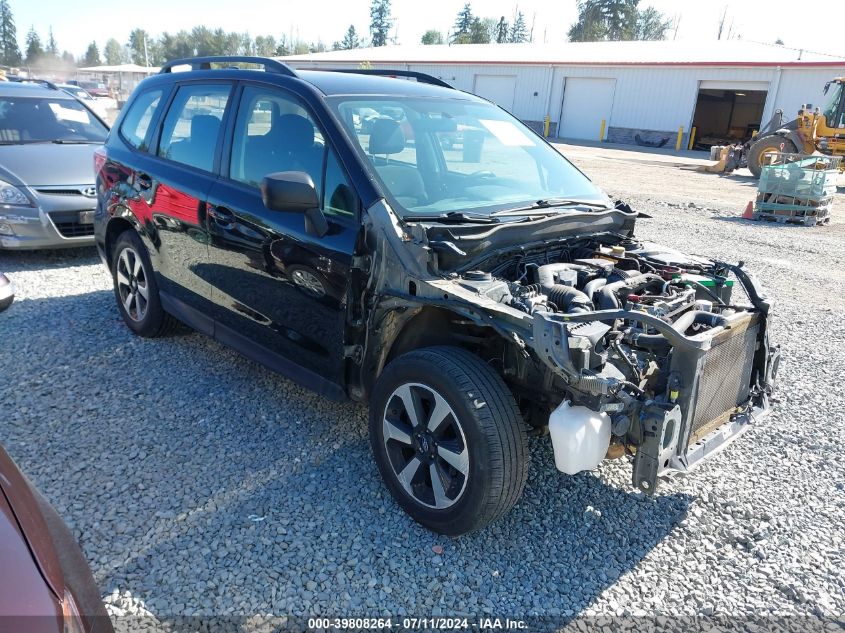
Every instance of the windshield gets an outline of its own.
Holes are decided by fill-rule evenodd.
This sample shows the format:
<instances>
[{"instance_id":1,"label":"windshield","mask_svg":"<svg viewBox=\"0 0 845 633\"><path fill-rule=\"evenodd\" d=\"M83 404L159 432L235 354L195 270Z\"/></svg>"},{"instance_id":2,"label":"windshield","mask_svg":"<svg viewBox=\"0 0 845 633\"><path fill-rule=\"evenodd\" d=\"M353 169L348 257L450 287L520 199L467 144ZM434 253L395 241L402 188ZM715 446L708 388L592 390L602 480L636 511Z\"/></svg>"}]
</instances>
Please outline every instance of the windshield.
<instances>
[{"instance_id":1,"label":"windshield","mask_svg":"<svg viewBox=\"0 0 845 633\"><path fill-rule=\"evenodd\" d=\"M109 130L80 103L75 100L67 98L34 98L0 97L0 144L21 144L39 142L90 142L97 143L104 142Z\"/></svg>"},{"instance_id":2,"label":"windshield","mask_svg":"<svg viewBox=\"0 0 845 633\"><path fill-rule=\"evenodd\" d=\"M830 127L838 127L837 122L835 121L842 91L843 89L843 84L833 82L835 83L831 83L827 95L827 102L825 108L823 109L823 113L827 122Z\"/></svg>"},{"instance_id":3,"label":"windshield","mask_svg":"<svg viewBox=\"0 0 845 633\"><path fill-rule=\"evenodd\" d=\"M63 87L64 90L80 99L87 100L93 100L93 97L84 89L72 86Z\"/></svg>"},{"instance_id":4,"label":"windshield","mask_svg":"<svg viewBox=\"0 0 845 633\"><path fill-rule=\"evenodd\" d=\"M335 102L338 113L354 139L358 140L359 150L374 168L398 212L404 215L440 215L457 211L487 214L506 209L552 200L577 200L610 205L608 198L565 158L517 120L492 104L467 101L424 98L344 98Z\"/></svg>"}]
</instances>

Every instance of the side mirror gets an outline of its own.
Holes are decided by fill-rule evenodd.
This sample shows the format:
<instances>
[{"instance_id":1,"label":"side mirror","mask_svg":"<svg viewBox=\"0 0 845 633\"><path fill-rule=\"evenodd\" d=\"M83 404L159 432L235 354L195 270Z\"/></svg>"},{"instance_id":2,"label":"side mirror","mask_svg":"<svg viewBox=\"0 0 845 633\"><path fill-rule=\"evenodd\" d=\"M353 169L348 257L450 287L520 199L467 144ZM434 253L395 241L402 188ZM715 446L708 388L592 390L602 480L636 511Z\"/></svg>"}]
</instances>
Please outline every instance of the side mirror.
<instances>
[{"instance_id":1,"label":"side mirror","mask_svg":"<svg viewBox=\"0 0 845 633\"><path fill-rule=\"evenodd\" d=\"M299 171L287 171L269 174L263 178L260 187L262 195L262 200L266 208L274 211L293 212L305 212L306 230L322 238L327 233L329 228L327 220L320 209L319 196L313 181L307 173Z\"/></svg>"}]
</instances>

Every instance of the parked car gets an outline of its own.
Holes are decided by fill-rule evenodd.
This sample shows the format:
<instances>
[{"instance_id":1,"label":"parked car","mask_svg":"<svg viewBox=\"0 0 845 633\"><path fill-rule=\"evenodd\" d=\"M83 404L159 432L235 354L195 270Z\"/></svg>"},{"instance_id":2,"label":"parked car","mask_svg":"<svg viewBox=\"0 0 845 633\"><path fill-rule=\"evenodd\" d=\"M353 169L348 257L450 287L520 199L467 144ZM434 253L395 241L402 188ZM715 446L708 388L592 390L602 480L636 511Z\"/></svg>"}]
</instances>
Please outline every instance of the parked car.
<instances>
[{"instance_id":1,"label":"parked car","mask_svg":"<svg viewBox=\"0 0 845 633\"><path fill-rule=\"evenodd\" d=\"M691 469L735 439L768 409L779 355L769 338L770 305L752 276L739 265L699 258L635 238L636 211L614 202L547 142L497 106L428 76L402 71L295 71L276 61L259 58L199 58L172 62L137 87L96 159L99 198L95 220L97 247L113 278L118 312L133 333L151 338L168 333L181 321L329 398L370 402L369 433L375 460L390 492L413 519L438 532L455 535L483 527L512 508L522 494L528 466L527 432L549 429L557 467L569 474L596 467L607 454L633 454L633 486L652 494L662 474ZM443 151L443 137L457 133L458 120L474 137L465 152ZM380 73L415 76L417 82L380 77ZM289 270L304 263L311 269L299 279ZM371 111L394 113L366 124ZM231 68L246 60L265 70Z\"/></svg>"},{"instance_id":2,"label":"parked car","mask_svg":"<svg viewBox=\"0 0 845 633\"><path fill-rule=\"evenodd\" d=\"M20 633L110 633L113 629L88 565L73 535L53 508L16 466L4 449L0 446L0 623L0 629Z\"/></svg>"},{"instance_id":3,"label":"parked car","mask_svg":"<svg viewBox=\"0 0 845 633\"><path fill-rule=\"evenodd\" d=\"M102 82L79 80L68 80L66 84L77 86L84 89L95 97L111 97L110 92L107 85Z\"/></svg>"},{"instance_id":4,"label":"parked car","mask_svg":"<svg viewBox=\"0 0 845 633\"><path fill-rule=\"evenodd\" d=\"M89 93L83 88L70 84L57 84L57 87L64 90L84 103L88 107L105 123L108 119L108 113L106 105L106 100L102 98L96 98Z\"/></svg>"},{"instance_id":5,"label":"parked car","mask_svg":"<svg viewBox=\"0 0 845 633\"><path fill-rule=\"evenodd\" d=\"M108 133L108 127L73 96L55 87L41 84L3 82L0 86L0 249L56 248L94 245L93 211L97 202L91 170L94 149L104 142Z\"/></svg>"}]
</instances>

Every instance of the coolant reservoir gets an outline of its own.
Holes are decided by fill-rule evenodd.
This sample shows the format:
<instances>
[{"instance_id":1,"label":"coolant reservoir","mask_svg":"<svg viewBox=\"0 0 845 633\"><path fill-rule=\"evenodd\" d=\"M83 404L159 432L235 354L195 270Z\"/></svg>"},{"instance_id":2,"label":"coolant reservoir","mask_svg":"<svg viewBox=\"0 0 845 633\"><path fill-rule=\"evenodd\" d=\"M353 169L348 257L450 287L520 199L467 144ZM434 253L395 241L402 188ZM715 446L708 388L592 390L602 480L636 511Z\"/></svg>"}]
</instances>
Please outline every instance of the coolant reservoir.
<instances>
[{"instance_id":1,"label":"coolant reservoir","mask_svg":"<svg viewBox=\"0 0 845 633\"><path fill-rule=\"evenodd\" d=\"M572 406L568 401L564 401L550 414L549 427L557 469L569 475L596 468L604 458L609 447L611 432L611 421L606 413L594 411L584 406Z\"/></svg>"}]
</instances>

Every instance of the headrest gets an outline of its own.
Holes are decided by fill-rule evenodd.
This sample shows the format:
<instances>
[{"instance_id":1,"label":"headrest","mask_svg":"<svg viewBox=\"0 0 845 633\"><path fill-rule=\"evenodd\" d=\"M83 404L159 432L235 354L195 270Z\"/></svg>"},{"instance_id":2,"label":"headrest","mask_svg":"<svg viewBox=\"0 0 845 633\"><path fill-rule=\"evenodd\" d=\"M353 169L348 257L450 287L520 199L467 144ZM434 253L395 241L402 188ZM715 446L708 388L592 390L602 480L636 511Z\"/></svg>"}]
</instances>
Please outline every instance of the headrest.
<instances>
[{"instance_id":1,"label":"headrest","mask_svg":"<svg viewBox=\"0 0 845 633\"><path fill-rule=\"evenodd\" d=\"M368 150L370 154L395 154L405 150L405 136L401 128L399 123L392 119L386 118L375 120L372 126L369 141L369 146Z\"/></svg>"},{"instance_id":2,"label":"headrest","mask_svg":"<svg viewBox=\"0 0 845 633\"><path fill-rule=\"evenodd\" d=\"M284 114L277 119L272 126L277 139L282 139L287 148L309 148L314 145L315 137L314 125L306 118L300 115L292 114Z\"/></svg>"},{"instance_id":3,"label":"headrest","mask_svg":"<svg viewBox=\"0 0 845 633\"><path fill-rule=\"evenodd\" d=\"M216 141L220 125L220 120L216 117L212 115L194 115L191 120L191 137L192 141L198 141L201 139L205 141Z\"/></svg>"}]
</instances>

